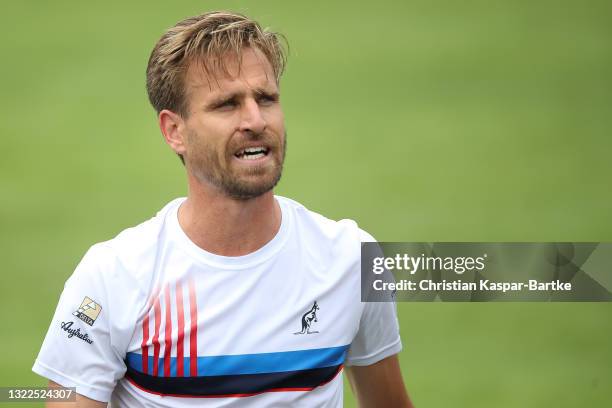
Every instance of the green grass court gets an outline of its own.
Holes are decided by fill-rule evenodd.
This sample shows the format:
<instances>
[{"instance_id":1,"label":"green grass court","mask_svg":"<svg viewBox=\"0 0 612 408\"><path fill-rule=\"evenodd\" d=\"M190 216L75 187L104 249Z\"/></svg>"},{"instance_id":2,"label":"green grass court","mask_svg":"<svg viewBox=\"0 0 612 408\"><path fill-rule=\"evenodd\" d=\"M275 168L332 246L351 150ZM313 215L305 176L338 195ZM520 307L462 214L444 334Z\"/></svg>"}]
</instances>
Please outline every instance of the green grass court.
<instances>
[{"instance_id":1,"label":"green grass court","mask_svg":"<svg viewBox=\"0 0 612 408\"><path fill-rule=\"evenodd\" d=\"M208 10L222 8L245 12L288 37L290 45L289 64L281 88L289 139L285 174L277 191L331 218L353 218L380 241L612 241L612 4L607 1L433 1L311 2L165 1L47 2L31 0L4 3L0 15L1 60L0 132L3 138L0 165L0 244L2 259L0 317L2 324L0 386L41 386L45 381L30 372L64 282L88 247L152 216L166 202L185 193L183 170L179 161L164 144L145 94L144 73L148 55L163 30L182 18ZM612 405L612 305L601 303L404 303L399 305L404 348L400 358L407 386L417 407L606 407ZM355 406L351 395L345 393L346 406Z\"/></svg>"}]
</instances>

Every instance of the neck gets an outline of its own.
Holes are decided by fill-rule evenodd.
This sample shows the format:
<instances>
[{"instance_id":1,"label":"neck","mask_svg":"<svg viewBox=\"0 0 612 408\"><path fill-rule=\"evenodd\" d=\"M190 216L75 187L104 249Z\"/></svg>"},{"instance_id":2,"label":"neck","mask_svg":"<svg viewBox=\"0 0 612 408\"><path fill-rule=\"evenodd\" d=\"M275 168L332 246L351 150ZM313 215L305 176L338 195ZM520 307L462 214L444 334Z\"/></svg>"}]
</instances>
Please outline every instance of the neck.
<instances>
[{"instance_id":1,"label":"neck","mask_svg":"<svg viewBox=\"0 0 612 408\"><path fill-rule=\"evenodd\" d=\"M281 221L281 210L271 191L258 197L246 200L236 200L209 186L203 186L195 180L189 180L189 191L187 200L179 208L178 216L179 224L188 237L199 247L214 254L225 256L240 256L249 254L257 250L273 239L280 227Z\"/></svg>"}]
</instances>

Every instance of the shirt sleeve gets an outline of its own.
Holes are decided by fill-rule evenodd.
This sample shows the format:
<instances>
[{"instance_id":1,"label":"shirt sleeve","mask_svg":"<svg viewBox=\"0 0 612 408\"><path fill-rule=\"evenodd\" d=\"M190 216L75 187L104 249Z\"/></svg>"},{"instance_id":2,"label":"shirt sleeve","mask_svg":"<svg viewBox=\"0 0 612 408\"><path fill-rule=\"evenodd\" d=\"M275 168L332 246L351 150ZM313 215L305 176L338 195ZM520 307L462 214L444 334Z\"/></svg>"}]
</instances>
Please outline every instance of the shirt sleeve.
<instances>
[{"instance_id":1,"label":"shirt sleeve","mask_svg":"<svg viewBox=\"0 0 612 408\"><path fill-rule=\"evenodd\" d=\"M120 340L121 333L114 327L111 319L109 294L105 282L108 278L111 257L107 249L98 244L89 250L66 283L41 349L33 367L34 372L66 387L76 387L77 393L98 401L108 402L118 380L124 375L126 368L124 363L125 351Z\"/></svg>"},{"instance_id":2,"label":"shirt sleeve","mask_svg":"<svg viewBox=\"0 0 612 408\"><path fill-rule=\"evenodd\" d=\"M358 331L349 348L346 360L346 365L367 366L400 352L402 348L395 302L390 298L390 300L381 302L364 302L362 314ZM362 242L375 242L374 238L363 230L360 230L360 237Z\"/></svg>"},{"instance_id":3,"label":"shirt sleeve","mask_svg":"<svg viewBox=\"0 0 612 408\"><path fill-rule=\"evenodd\" d=\"M346 365L364 366L373 364L385 358L400 352L402 347L399 331L399 327L393 302L370 302L365 304L361 320L359 329L349 348L346 361Z\"/></svg>"}]
</instances>

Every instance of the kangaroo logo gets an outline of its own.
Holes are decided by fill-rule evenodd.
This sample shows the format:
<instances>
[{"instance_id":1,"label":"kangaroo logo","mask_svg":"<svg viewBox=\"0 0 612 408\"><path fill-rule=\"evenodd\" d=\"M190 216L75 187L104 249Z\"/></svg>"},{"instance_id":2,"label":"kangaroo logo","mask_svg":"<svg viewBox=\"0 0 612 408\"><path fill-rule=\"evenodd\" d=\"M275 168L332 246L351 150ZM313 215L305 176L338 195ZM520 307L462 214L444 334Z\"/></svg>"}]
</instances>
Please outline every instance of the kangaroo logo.
<instances>
[{"instance_id":1,"label":"kangaroo logo","mask_svg":"<svg viewBox=\"0 0 612 408\"><path fill-rule=\"evenodd\" d=\"M318 322L316 313L319 308L315 300L314 303L310 310L303 315L301 321L302 327L301 331L293 333L296 335L301 334L311 334L318 333L318 331L309 331L313 321Z\"/></svg>"}]
</instances>

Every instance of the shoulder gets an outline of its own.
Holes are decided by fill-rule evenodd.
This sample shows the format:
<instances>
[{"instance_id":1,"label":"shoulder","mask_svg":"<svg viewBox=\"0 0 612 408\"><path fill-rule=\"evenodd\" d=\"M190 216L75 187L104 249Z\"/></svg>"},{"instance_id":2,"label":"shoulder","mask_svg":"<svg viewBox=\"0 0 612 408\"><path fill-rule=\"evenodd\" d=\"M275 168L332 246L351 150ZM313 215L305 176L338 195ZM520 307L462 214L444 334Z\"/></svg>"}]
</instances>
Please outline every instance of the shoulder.
<instances>
[{"instance_id":1,"label":"shoulder","mask_svg":"<svg viewBox=\"0 0 612 408\"><path fill-rule=\"evenodd\" d=\"M172 200L152 218L138 225L124 230L112 239L92 245L82 259L68 282L76 280L80 281L85 280L105 287L112 293L118 288L128 287L133 291L148 293L153 277L151 273L161 247L165 239L166 217L183 199Z\"/></svg>"},{"instance_id":2,"label":"shoulder","mask_svg":"<svg viewBox=\"0 0 612 408\"><path fill-rule=\"evenodd\" d=\"M316 231L325 236L332 238L338 237L355 240L359 242L372 242L376 240L370 234L359 227L356 221L349 219L333 220L307 208L303 205L296 201L285 197L277 196L276 197L282 206L290 211L299 227L306 228L311 228Z\"/></svg>"},{"instance_id":3,"label":"shoulder","mask_svg":"<svg viewBox=\"0 0 612 408\"><path fill-rule=\"evenodd\" d=\"M350 219L332 220L314 211L308 209L301 204L293 200L278 196L276 197L283 208L283 213L287 212L291 215L293 228L297 239L302 247L309 247L315 249L320 253L329 252L330 256L336 256L340 255L344 257L349 256L359 259L360 253L361 243L375 241L371 235L359 227L355 221Z\"/></svg>"}]
</instances>

